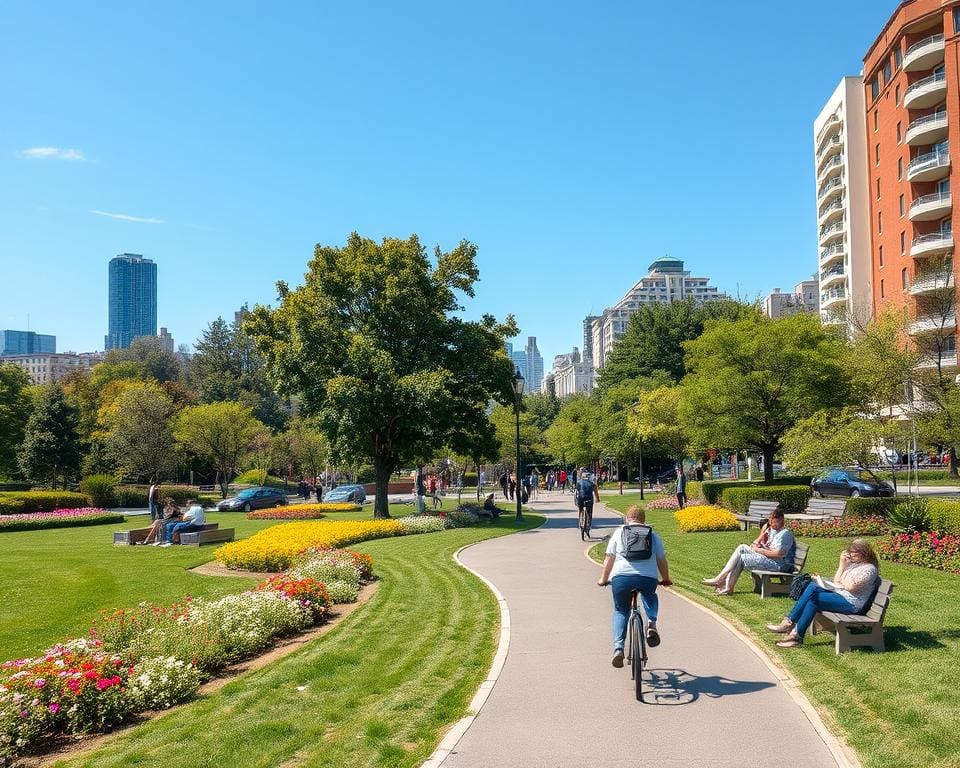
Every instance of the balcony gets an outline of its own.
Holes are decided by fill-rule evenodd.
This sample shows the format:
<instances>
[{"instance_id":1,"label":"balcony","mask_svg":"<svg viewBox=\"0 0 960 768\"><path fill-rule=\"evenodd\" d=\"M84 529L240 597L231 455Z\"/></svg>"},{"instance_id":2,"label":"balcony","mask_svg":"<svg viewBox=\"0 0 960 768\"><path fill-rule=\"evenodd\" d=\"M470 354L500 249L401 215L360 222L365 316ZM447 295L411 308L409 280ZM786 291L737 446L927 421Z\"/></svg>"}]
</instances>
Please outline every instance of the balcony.
<instances>
[{"instance_id":1,"label":"balcony","mask_svg":"<svg viewBox=\"0 0 960 768\"><path fill-rule=\"evenodd\" d=\"M952 252L954 243L953 240L952 232L943 233L937 232L916 237L912 242L910 250L910 254L913 258L943 255Z\"/></svg>"},{"instance_id":2,"label":"balcony","mask_svg":"<svg viewBox=\"0 0 960 768\"><path fill-rule=\"evenodd\" d=\"M940 192L918 197L911 203L909 217L911 221L927 221L942 218L949 214L952 209L952 200L950 192Z\"/></svg>"},{"instance_id":3,"label":"balcony","mask_svg":"<svg viewBox=\"0 0 960 768\"><path fill-rule=\"evenodd\" d=\"M930 36L910 46L905 52L902 65L904 70L910 72L928 70L944 61L944 54L945 46L944 37L942 33Z\"/></svg>"},{"instance_id":4,"label":"balcony","mask_svg":"<svg viewBox=\"0 0 960 768\"><path fill-rule=\"evenodd\" d=\"M828 286L838 281L844 282L846 277L843 263L820 272L820 288L824 289Z\"/></svg>"},{"instance_id":5,"label":"balcony","mask_svg":"<svg viewBox=\"0 0 960 768\"><path fill-rule=\"evenodd\" d=\"M846 301L846 290L842 287L837 288L821 292L821 298L820 305L822 309L835 305Z\"/></svg>"},{"instance_id":6,"label":"balcony","mask_svg":"<svg viewBox=\"0 0 960 768\"><path fill-rule=\"evenodd\" d=\"M956 349L942 352L939 356L923 356L919 358L916 367L922 369L934 369L938 368L945 369L957 369L958 361Z\"/></svg>"},{"instance_id":7,"label":"balcony","mask_svg":"<svg viewBox=\"0 0 960 768\"><path fill-rule=\"evenodd\" d=\"M822 226L840 217L842 217L845 209L844 200L838 196L833 200L819 210L819 222Z\"/></svg>"},{"instance_id":8,"label":"balcony","mask_svg":"<svg viewBox=\"0 0 960 768\"><path fill-rule=\"evenodd\" d=\"M830 160L821 167L818 173L818 182L824 181L830 177L841 172L844 164L844 159L842 155L838 154L830 158Z\"/></svg>"},{"instance_id":9,"label":"balcony","mask_svg":"<svg viewBox=\"0 0 960 768\"><path fill-rule=\"evenodd\" d=\"M911 146L931 145L940 142L948 136L948 120L946 111L942 111L916 119L909 124L905 135L906 143Z\"/></svg>"},{"instance_id":10,"label":"balcony","mask_svg":"<svg viewBox=\"0 0 960 768\"><path fill-rule=\"evenodd\" d=\"M917 81L908 88L904 96L903 103L907 109L922 109L932 107L944 100L947 88L945 74L941 72Z\"/></svg>"},{"instance_id":11,"label":"balcony","mask_svg":"<svg viewBox=\"0 0 960 768\"><path fill-rule=\"evenodd\" d=\"M824 147L831 136L838 135L842 127L842 122L838 115L832 115L821 129L816 139L818 147L818 154L823 151Z\"/></svg>"},{"instance_id":12,"label":"balcony","mask_svg":"<svg viewBox=\"0 0 960 768\"><path fill-rule=\"evenodd\" d=\"M907 169L907 181L914 182L934 181L944 178L949 175L951 162L949 152L945 150L941 150L920 155L911 160Z\"/></svg>"},{"instance_id":13,"label":"balcony","mask_svg":"<svg viewBox=\"0 0 960 768\"><path fill-rule=\"evenodd\" d=\"M841 136L835 135L827 141L817 153L818 165L818 173L824 166L826 160L839 154L843 148L843 141Z\"/></svg>"},{"instance_id":14,"label":"balcony","mask_svg":"<svg viewBox=\"0 0 960 768\"><path fill-rule=\"evenodd\" d=\"M824 247L833 241L843 237L845 229L845 221L841 220L831 224L820 228L819 235L819 244Z\"/></svg>"},{"instance_id":15,"label":"balcony","mask_svg":"<svg viewBox=\"0 0 960 768\"><path fill-rule=\"evenodd\" d=\"M922 316L918 317L916 321L910 324L908 331L911 335L948 330L956 329L956 317L954 312L949 312L944 314L940 313L932 315Z\"/></svg>"},{"instance_id":16,"label":"balcony","mask_svg":"<svg viewBox=\"0 0 960 768\"><path fill-rule=\"evenodd\" d=\"M844 244L841 242L821 250L820 255L820 263L823 264L831 261L839 257L844 256L845 252Z\"/></svg>"},{"instance_id":17,"label":"balcony","mask_svg":"<svg viewBox=\"0 0 960 768\"><path fill-rule=\"evenodd\" d=\"M933 272L923 275L918 275L911 284L910 289L911 295L917 295L928 294L948 290L952 291L955 286L952 269Z\"/></svg>"},{"instance_id":18,"label":"balcony","mask_svg":"<svg viewBox=\"0 0 960 768\"><path fill-rule=\"evenodd\" d=\"M834 191L839 191L843 186L843 182L840 177L836 177L823 184L818 191L817 197L818 201L822 200Z\"/></svg>"}]
</instances>

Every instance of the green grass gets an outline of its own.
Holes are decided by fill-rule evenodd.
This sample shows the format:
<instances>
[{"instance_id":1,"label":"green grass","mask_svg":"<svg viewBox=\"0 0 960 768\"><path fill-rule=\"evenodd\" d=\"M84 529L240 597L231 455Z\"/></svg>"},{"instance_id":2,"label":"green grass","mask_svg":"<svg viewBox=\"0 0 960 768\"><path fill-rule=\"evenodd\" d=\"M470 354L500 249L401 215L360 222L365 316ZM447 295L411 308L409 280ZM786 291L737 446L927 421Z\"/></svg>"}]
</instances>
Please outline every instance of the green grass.
<instances>
[{"instance_id":1,"label":"green grass","mask_svg":"<svg viewBox=\"0 0 960 768\"><path fill-rule=\"evenodd\" d=\"M511 519L479 527L368 542L354 548L372 554L381 583L374 597L328 634L278 662L229 683L221 691L117 736L96 752L55 763L59 766L109 768L129 765L188 768L207 766L417 766L432 752L444 727L461 717L492 660L498 616L496 600L480 581L455 565L450 555L462 545L518 530ZM543 518L528 513L524 528L536 527Z\"/></svg>"},{"instance_id":2,"label":"green grass","mask_svg":"<svg viewBox=\"0 0 960 768\"><path fill-rule=\"evenodd\" d=\"M763 625L780 620L794 603L786 597L762 600L752 592L752 579L745 573L734 597L717 597L699 582L702 577L716 575L737 544L751 541L757 532L706 533L682 534L677 527L672 512L650 510L647 519L663 537L675 587L747 630L801 682L804 691L861 757L865 768L957 768L960 750L960 670L960 576L931 570L881 562L882 574L897 585L885 620L887 652L855 651L835 657L832 634L809 638L801 650L778 649ZM811 539L806 570L833 576L842 549L850 539ZM614 498L604 499L612 508L624 511L633 500ZM602 559L602 543L590 550L595 559Z\"/></svg>"}]
</instances>

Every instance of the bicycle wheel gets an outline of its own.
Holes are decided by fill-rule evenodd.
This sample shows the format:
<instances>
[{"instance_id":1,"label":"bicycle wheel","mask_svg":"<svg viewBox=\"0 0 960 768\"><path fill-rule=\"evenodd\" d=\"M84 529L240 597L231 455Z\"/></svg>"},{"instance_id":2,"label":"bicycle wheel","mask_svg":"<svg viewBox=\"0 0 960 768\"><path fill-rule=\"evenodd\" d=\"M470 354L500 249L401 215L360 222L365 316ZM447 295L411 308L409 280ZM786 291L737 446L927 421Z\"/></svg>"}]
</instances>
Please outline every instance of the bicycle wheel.
<instances>
[{"instance_id":1,"label":"bicycle wheel","mask_svg":"<svg viewBox=\"0 0 960 768\"><path fill-rule=\"evenodd\" d=\"M582 541L586 540L588 533L588 525L586 521L586 513L584 509L580 509L578 515L578 522Z\"/></svg>"},{"instance_id":2,"label":"bicycle wheel","mask_svg":"<svg viewBox=\"0 0 960 768\"><path fill-rule=\"evenodd\" d=\"M646 648L646 641L642 618L638 611L636 618L635 625L637 628L637 661L633 663L636 670L634 679L636 700L643 702L642 683L642 673L647 661Z\"/></svg>"},{"instance_id":3,"label":"bicycle wheel","mask_svg":"<svg viewBox=\"0 0 960 768\"><path fill-rule=\"evenodd\" d=\"M631 628L629 637L629 641L631 652L631 676L634 682L636 697L638 701L642 701L642 649L640 644L642 641L641 623L636 612L633 612L631 616Z\"/></svg>"},{"instance_id":4,"label":"bicycle wheel","mask_svg":"<svg viewBox=\"0 0 960 768\"><path fill-rule=\"evenodd\" d=\"M592 524L592 507L587 507L584 512L585 522L585 537L589 540Z\"/></svg>"}]
</instances>

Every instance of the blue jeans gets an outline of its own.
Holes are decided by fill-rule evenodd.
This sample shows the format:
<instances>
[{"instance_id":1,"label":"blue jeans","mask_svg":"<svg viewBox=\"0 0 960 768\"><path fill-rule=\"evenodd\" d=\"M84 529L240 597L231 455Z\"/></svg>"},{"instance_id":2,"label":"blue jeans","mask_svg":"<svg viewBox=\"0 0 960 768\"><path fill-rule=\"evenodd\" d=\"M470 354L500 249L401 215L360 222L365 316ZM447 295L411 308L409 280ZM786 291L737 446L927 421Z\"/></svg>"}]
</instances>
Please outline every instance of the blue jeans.
<instances>
[{"instance_id":1,"label":"blue jeans","mask_svg":"<svg viewBox=\"0 0 960 768\"><path fill-rule=\"evenodd\" d=\"M854 613L855 607L849 600L834 592L821 588L814 582L810 582L807 586L800 598L787 616L794 623L797 636L802 639L818 611L830 611L845 614Z\"/></svg>"},{"instance_id":2,"label":"blue jeans","mask_svg":"<svg viewBox=\"0 0 960 768\"><path fill-rule=\"evenodd\" d=\"M162 518L162 511L157 503L153 502L148 502L148 506L149 514L151 521L154 521Z\"/></svg>"},{"instance_id":3,"label":"blue jeans","mask_svg":"<svg viewBox=\"0 0 960 768\"><path fill-rule=\"evenodd\" d=\"M165 541L172 544L172 538L174 533L188 533L202 530L202 526L196 526L189 522L176 522L167 523L165 527Z\"/></svg>"},{"instance_id":4,"label":"blue jeans","mask_svg":"<svg viewBox=\"0 0 960 768\"><path fill-rule=\"evenodd\" d=\"M658 584L658 580L650 577L631 574L623 574L614 577L611 581L614 605L613 622L613 641L614 651L623 651L628 620L631 607L631 594L633 590L638 590L648 620L653 622L657 620L659 601L656 591Z\"/></svg>"}]
</instances>

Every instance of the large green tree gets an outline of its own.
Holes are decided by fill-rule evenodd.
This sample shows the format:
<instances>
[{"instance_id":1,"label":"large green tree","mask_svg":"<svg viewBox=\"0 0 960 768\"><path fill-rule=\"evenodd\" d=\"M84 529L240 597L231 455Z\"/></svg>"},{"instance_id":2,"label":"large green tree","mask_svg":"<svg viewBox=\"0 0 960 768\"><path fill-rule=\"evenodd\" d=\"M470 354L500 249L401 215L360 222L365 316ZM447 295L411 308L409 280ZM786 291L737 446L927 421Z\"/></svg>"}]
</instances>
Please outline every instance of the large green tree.
<instances>
[{"instance_id":1,"label":"large green tree","mask_svg":"<svg viewBox=\"0 0 960 768\"><path fill-rule=\"evenodd\" d=\"M547 443L554 457L559 457L569 462L586 465L599 458L602 449L595 443L595 428L599 415L599 400L585 395L576 394L565 399L558 415L546 432Z\"/></svg>"},{"instance_id":2,"label":"large green tree","mask_svg":"<svg viewBox=\"0 0 960 768\"><path fill-rule=\"evenodd\" d=\"M16 470L16 452L24 437L24 431L31 411L31 401L27 390L30 385L30 378L23 369L14 364L0 363L0 475L10 474Z\"/></svg>"},{"instance_id":3,"label":"large green tree","mask_svg":"<svg viewBox=\"0 0 960 768\"><path fill-rule=\"evenodd\" d=\"M838 333L821 325L819 318L809 313L773 320L756 315L709 324L701 337L685 343L687 374L684 380L680 407L681 417L695 443L702 447L732 447L757 449L763 453L765 480L772 480L774 457L780 449L784 433L799 420L811 416L819 409L845 406L851 399L851 387L844 361L844 343Z\"/></svg>"},{"instance_id":4,"label":"large green tree","mask_svg":"<svg viewBox=\"0 0 960 768\"><path fill-rule=\"evenodd\" d=\"M77 427L78 415L76 410L67 400L61 387L55 383L42 388L25 427L25 436L18 454L19 467L25 476L34 480L49 480L52 487L56 487L57 481L62 478L65 487L68 479L77 471L80 455Z\"/></svg>"},{"instance_id":5,"label":"large green tree","mask_svg":"<svg viewBox=\"0 0 960 768\"><path fill-rule=\"evenodd\" d=\"M142 336L134 339L128 348L111 350L107 353L105 362L113 364L127 362L137 363L140 367L142 377L152 379L160 383L179 380L182 376L182 367L180 358L173 352L166 349L160 338L151 336Z\"/></svg>"},{"instance_id":6,"label":"large green tree","mask_svg":"<svg viewBox=\"0 0 960 768\"><path fill-rule=\"evenodd\" d=\"M904 425L900 421L866 417L858 408L849 407L841 409L825 409L797 422L785 434L782 441L783 457L793 471L814 472L825 466L836 465L842 466L855 465L864 468L877 465L879 459L877 450L902 436Z\"/></svg>"},{"instance_id":7,"label":"large green tree","mask_svg":"<svg viewBox=\"0 0 960 768\"><path fill-rule=\"evenodd\" d=\"M127 474L154 481L169 477L176 468L176 454L171 422L176 412L176 406L162 387L153 381L130 381L110 404L104 408L101 418L105 429L104 442L116 465Z\"/></svg>"},{"instance_id":8,"label":"large green tree","mask_svg":"<svg viewBox=\"0 0 960 768\"><path fill-rule=\"evenodd\" d=\"M375 241L352 233L344 247L317 245L302 286L295 289L278 282L279 308L257 307L245 321L245 328L255 338L258 351L266 358L273 381L284 393L301 395L303 411L317 417L332 445L365 457L373 463L377 487L373 515L388 517L387 486L391 475L399 464L432 454L437 446L445 445L458 424L475 421L491 399L508 400L513 369L504 351L504 339L517 333L512 318L503 325L487 314L478 322L466 322L454 314L461 309L458 293L473 296L473 285L479 276L475 246L465 241L449 252L436 248L432 261L416 237Z\"/></svg>"}]
</instances>

